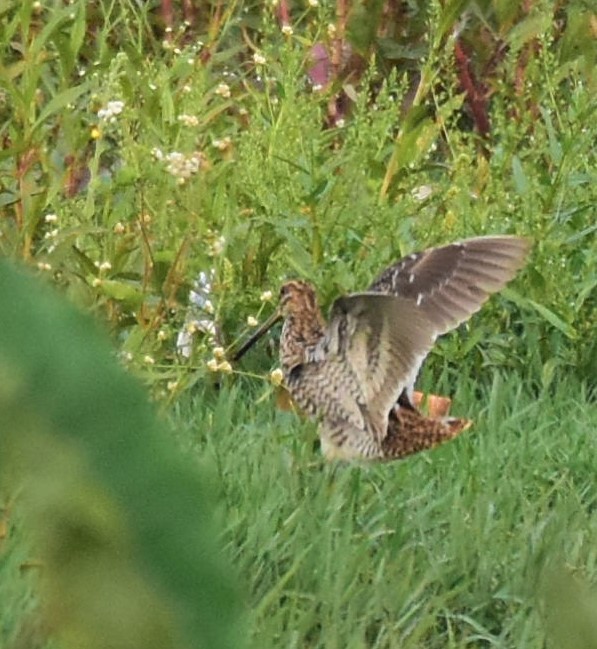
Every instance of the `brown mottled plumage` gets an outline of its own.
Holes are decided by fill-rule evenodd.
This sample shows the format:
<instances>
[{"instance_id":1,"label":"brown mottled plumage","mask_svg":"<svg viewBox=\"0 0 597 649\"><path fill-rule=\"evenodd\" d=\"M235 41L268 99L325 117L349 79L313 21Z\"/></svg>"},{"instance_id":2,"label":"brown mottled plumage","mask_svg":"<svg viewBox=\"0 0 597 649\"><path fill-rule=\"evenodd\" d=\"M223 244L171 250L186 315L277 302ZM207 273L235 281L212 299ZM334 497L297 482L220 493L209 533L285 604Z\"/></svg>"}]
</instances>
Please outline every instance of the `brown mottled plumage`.
<instances>
[{"instance_id":1,"label":"brown mottled plumage","mask_svg":"<svg viewBox=\"0 0 597 649\"><path fill-rule=\"evenodd\" d=\"M396 459L434 446L452 438L471 425L469 420L425 417L412 404L413 385L421 365L437 336L452 329L475 313L493 292L500 290L521 268L530 247L530 241L518 237L499 236L476 238L410 255L384 271L365 293L349 295L334 301L327 325L322 317L313 287L304 281L289 281L281 288L279 309L234 356L236 360L279 319L285 319L280 344L280 358L287 388L297 406L307 414L320 420L320 433L323 451L327 458L381 460Z\"/></svg>"}]
</instances>

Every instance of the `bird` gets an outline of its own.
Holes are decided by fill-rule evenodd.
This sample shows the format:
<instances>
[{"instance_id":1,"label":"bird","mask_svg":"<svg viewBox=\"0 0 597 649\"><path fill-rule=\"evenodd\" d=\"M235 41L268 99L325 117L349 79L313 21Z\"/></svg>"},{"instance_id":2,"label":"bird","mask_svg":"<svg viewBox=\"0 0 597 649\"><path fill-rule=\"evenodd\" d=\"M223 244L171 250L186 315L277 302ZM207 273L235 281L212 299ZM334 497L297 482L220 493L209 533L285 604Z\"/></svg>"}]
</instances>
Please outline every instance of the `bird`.
<instances>
[{"instance_id":1,"label":"bird","mask_svg":"<svg viewBox=\"0 0 597 649\"><path fill-rule=\"evenodd\" d=\"M422 364L438 336L449 332L477 312L490 296L504 287L524 265L531 247L530 239L511 235L496 235L471 238L408 255L387 268L362 292L339 297L333 302L327 322L323 317L313 285L301 279L288 281L281 286L278 308L234 355L236 361L279 320L283 320L279 354L285 385L297 407L309 417L318 420L322 452L328 460L385 461L399 459L449 440L472 425L468 419L427 417L413 405L414 384Z\"/></svg>"}]
</instances>

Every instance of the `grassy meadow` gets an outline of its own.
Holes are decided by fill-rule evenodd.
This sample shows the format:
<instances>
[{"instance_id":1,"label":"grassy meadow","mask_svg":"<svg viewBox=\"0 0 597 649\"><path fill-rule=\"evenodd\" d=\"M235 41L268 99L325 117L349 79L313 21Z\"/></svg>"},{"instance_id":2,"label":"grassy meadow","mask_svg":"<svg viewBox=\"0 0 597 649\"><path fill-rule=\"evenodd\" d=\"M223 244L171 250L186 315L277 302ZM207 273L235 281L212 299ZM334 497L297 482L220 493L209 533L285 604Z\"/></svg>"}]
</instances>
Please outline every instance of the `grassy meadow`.
<instances>
[{"instance_id":1,"label":"grassy meadow","mask_svg":"<svg viewBox=\"0 0 597 649\"><path fill-rule=\"evenodd\" d=\"M7 331L21 332L22 357L34 359L36 340L53 348L24 412L9 411L19 431L42 426L41 446L60 468L73 461L72 488L84 494L64 520L84 517L90 556L101 547L102 564L122 588L115 597L101 574L62 570L62 557L80 551L77 540L38 514L46 489L60 512L73 494L59 470L24 474L36 487L37 514L31 515L24 484L1 457L9 433L0 431L0 637L0 647L10 649L229 647L445 649L472 647L594 649L597 645L597 242L597 86L595 78L597 15L589 3L432 2L244 3L22 2L8 1L0 9L0 253L36 275L37 286L93 317L111 343L87 358L85 343L70 339L64 303L31 299L22 324L15 325L22 294L2 293L10 303L0 316L0 408L19 394ZM527 267L472 320L438 342L420 376L420 389L452 397L452 414L473 418L474 427L447 445L400 462L373 466L326 465L320 456L315 424L277 407L270 372L277 366L276 330L236 364L226 360L230 352L274 307L280 283L292 275L315 283L324 309L341 293L363 289L387 264L417 249L492 232L530 236L535 241ZM221 553L217 571L203 576L208 587L216 573L236 582L242 615L219 591L222 616L205 614L212 640L157 634L132 599L164 613L163 628L184 628L184 615L170 597L211 612L209 588L195 596L183 588L185 564L209 557L199 532L179 521L167 496L195 484L181 466L192 467L214 494L208 528ZM95 414L67 424L68 398L79 399L79 378L65 401L58 379L87 366L98 386L117 381L100 359L110 358L143 385L158 419L131 418L127 455L149 499L140 510L114 436L101 437L101 423L128 417L125 397L110 412L108 391ZM78 592L88 611L73 622L58 604L63 594L76 610ZM117 610L122 623L108 642L99 621ZM161 519L180 545L153 539ZM49 555L39 540L51 538L62 551ZM234 616L240 632L224 631Z\"/></svg>"}]
</instances>

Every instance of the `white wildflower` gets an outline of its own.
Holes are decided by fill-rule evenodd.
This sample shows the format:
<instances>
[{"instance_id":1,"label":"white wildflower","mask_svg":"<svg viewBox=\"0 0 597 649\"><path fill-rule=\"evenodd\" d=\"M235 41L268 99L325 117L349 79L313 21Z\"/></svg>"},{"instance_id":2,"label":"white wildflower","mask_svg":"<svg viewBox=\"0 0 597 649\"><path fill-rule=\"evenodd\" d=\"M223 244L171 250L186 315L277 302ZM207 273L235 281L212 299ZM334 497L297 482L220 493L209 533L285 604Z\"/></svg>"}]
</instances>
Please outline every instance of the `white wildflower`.
<instances>
[{"instance_id":1,"label":"white wildflower","mask_svg":"<svg viewBox=\"0 0 597 649\"><path fill-rule=\"evenodd\" d=\"M123 101L117 100L112 100L107 103L106 107L99 109L97 115L100 120L105 121L113 122L116 120L116 116L121 114L123 110L125 105Z\"/></svg>"},{"instance_id":2,"label":"white wildflower","mask_svg":"<svg viewBox=\"0 0 597 649\"><path fill-rule=\"evenodd\" d=\"M109 270L113 267L112 266L110 262L106 260L102 262L96 261L94 264L100 271L101 272Z\"/></svg>"},{"instance_id":3,"label":"white wildflower","mask_svg":"<svg viewBox=\"0 0 597 649\"><path fill-rule=\"evenodd\" d=\"M226 241L224 237L220 236L211 244L209 252L210 256L217 256L221 254L224 250Z\"/></svg>"},{"instance_id":4,"label":"white wildflower","mask_svg":"<svg viewBox=\"0 0 597 649\"><path fill-rule=\"evenodd\" d=\"M198 116L185 114L178 115L178 120L184 125L188 127L195 127L199 125L199 121Z\"/></svg>"},{"instance_id":5,"label":"white wildflower","mask_svg":"<svg viewBox=\"0 0 597 649\"><path fill-rule=\"evenodd\" d=\"M215 90L215 94L216 94L226 99L231 97L231 91L229 85L225 83L219 83Z\"/></svg>"},{"instance_id":6,"label":"white wildflower","mask_svg":"<svg viewBox=\"0 0 597 649\"><path fill-rule=\"evenodd\" d=\"M254 63L257 65L265 65L266 63L266 58L261 53L257 52L255 52L253 56Z\"/></svg>"},{"instance_id":7,"label":"white wildflower","mask_svg":"<svg viewBox=\"0 0 597 649\"><path fill-rule=\"evenodd\" d=\"M230 137L228 135L222 139L217 139L213 140L212 145L216 148L221 151L225 151L230 148L232 142Z\"/></svg>"},{"instance_id":8,"label":"white wildflower","mask_svg":"<svg viewBox=\"0 0 597 649\"><path fill-rule=\"evenodd\" d=\"M272 384L276 386L280 386L282 384L284 377L283 371L279 368L275 368L270 374L270 380Z\"/></svg>"}]
</instances>

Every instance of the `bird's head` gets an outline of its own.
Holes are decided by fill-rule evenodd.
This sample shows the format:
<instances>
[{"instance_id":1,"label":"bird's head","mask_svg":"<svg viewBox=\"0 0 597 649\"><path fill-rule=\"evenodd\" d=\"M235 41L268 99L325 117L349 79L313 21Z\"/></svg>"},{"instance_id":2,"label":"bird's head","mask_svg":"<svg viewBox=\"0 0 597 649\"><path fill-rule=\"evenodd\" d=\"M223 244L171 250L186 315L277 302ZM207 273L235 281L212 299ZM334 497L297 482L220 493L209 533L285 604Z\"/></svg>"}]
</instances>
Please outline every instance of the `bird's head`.
<instances>
[{"instance_id":1,"label":"bird's head","mask_svg":"<svg viewBox=\"0 0 597 649\"><path fill-rule=\"evenodd\" d=\"M319 311L315 290L310 283L300 280L291 280L284 283L280 290L278 306L274 312L253 334L238 350L233 357L233 360L239 360L245 353L249 349L278 322L289 318L298 319L302 318L319 322L321 317Z\"/></svg>"},{"instance_id":2,"label":"bird's head","mask_svg":"<svg viewBox=\"0 0 597 649\"><path fill-rule=\"evenodd\" d=\"M289 316L302 315L318 311L318 305L315 291L312 285L302 280L291 280L282 285L280 291L278 311L281 317L285 318Z\"/></svg>"}]
</instances>

